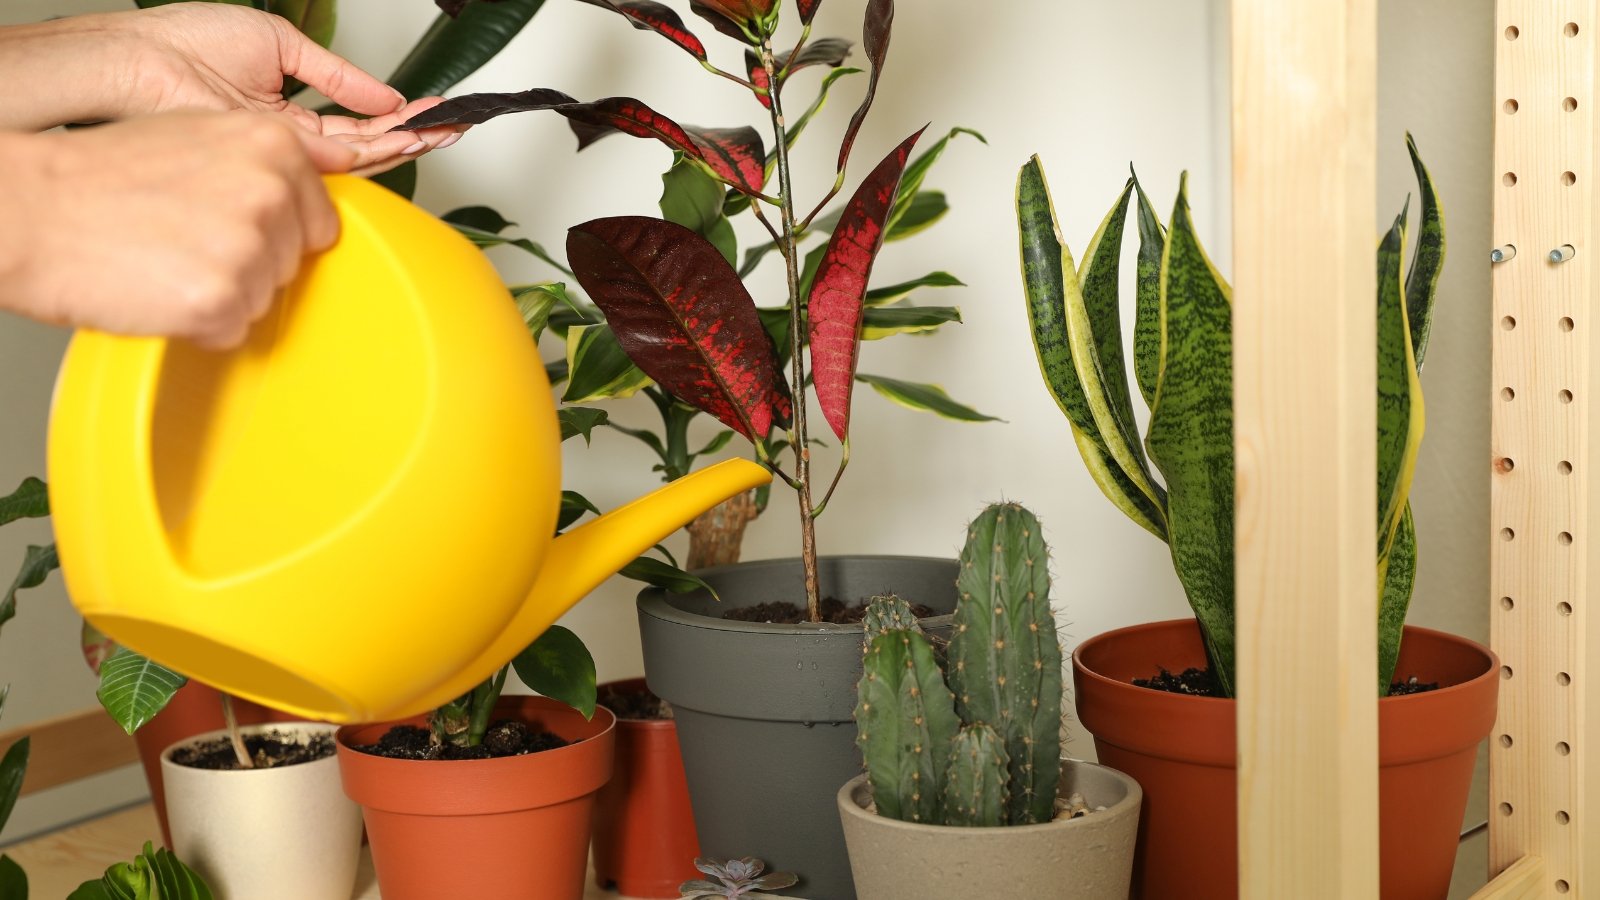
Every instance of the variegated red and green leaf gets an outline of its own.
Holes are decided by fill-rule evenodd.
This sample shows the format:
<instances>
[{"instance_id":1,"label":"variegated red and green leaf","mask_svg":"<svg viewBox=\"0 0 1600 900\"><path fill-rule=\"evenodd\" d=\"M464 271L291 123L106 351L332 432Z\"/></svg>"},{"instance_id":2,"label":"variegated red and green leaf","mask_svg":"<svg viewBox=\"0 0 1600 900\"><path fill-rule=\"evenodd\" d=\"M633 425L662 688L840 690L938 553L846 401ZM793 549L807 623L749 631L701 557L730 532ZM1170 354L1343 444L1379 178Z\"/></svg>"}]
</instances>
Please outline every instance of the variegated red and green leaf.
<instances>
[{"instance_id":1,"label":"variegated red and green leaf","mask_svg":"<svg viewBox=\"0 0 1600 900\"><path fill-rule=\"evenodd\" d=\"M866 94L850 122L841 145L837 166L839 172L844 170L857 136L874 99L877 85L884 66L889 46L894 15L894 0L868 0L863 29L863 46L871 66Z\"/></svg>"},{"instance_id":2,"label":"variegated red and green leaf","mask_svg":"<svg viewBox=\"0 0 1600 900\"><path fill-rule=\"evenodd\" d=\"M796 9L799 14L802 23L806 25L810 24L820 6L821 0L796 0Z\"/></svg>"},{"instance_id":3,"label":"variegated red and green leaf","mask_svg":"<svg viewBox=\"0 0 1600 900\"><path fill-rule=\"evenodd\" d=\"M812 66L823 65L833 69L843 66L853 47L853 43L843 38L822 38L804 45L798 54L788 53L776 57L774 61L776 70L780 73L780 83L798 71ZM758 56L748 49L745 53L745 64L748 77L752 84L763 90L771 91L767 73ZM764 94L757 94L758 100L765 106L770 108L771 102L770 97Z\"/></svg>"},{"instance_id":4,"label":"variegated red and green leaf","mask_svg":"<svg viewBox=\"0 0 1600 900\"><path fill-rule=\"evenodd\" d=\"M770 79L760 59L754 52L747 50L745 54L745 62L748 79L755 88L768 93L760 93L756 95L759 102L765 107L770 109L772 103L770 95L772 88Z\"/></svg>"},{"instance_id":5,"label":"variegated red and green leaf","mask_svg":"<svg viewBox=\"0 0 1600 900\"><path fill-rule=\"evenodd\" d=\"M858 358L863 303L874 261L883 241L886 221L894 205L900 181L912 149L925 127L902 142L870 173L847 204L814 277L809 294L809 340L813 378L822 413L841 441L848 433L852 391Z\"/></svg>"},{"instance_id":6,"label":"variegated red and green leaf","mask_svg":"<svg viewBox=\"0 0 1600 900\"><path fill-rule=\"evenodd\" d=\"M636 29L652 31L661 35L703 62L708 58L703 42L687 29L680 16L669 7L651 0L582 0L588 3L615 11L628 19Z\"/></svg>"},{"instance_id":7,"label":"variegated red and green leaf","mask_svg":"<svg viewBox=\"0 0 1600 900\"><path fill-rule=\"evenodd\" d=\"M602 309L622 348L640 369L681 400L712 415L751 440L765 439L772 429L786 424L791 404L772 341L763 328L753 300L724 256L702 236L674 223L648 217L628 216L593 220L570 229L567 244L569 262L589 297Z\"/></svg>"},{"instance_id":8,"label":"variegated red and green leaf","mask_svg":"<svg viewBox=\"0 0 1600 900\"><path fill-rule=\"evenodd\" d=\"M739 40L749 43L752 37L769 33L776 20L777 0L690 0L691 11L710 22L722 33Z\"/></svg>"}]
</instances>

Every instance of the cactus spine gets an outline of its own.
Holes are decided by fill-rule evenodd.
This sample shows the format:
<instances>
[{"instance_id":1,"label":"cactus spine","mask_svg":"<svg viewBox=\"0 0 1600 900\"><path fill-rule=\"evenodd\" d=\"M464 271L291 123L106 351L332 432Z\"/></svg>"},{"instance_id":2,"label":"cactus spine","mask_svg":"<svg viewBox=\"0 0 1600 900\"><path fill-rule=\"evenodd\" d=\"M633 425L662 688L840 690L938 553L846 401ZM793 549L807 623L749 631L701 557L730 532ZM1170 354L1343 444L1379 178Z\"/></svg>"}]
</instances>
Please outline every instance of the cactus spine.
<instances>
[{"instance_id":1,"label":"cactus spine","mask_svg":"<svg viewBox=\"0 0 1600 900\"><path fill-rule=\"evenodd\" d=\"M960 725L954 710L954 698L946 686L927 637L919 631L900 628L878 633L867 648L855 717L858 729L858 743L865 758L876 806L880 815L912 822L938 823L948 749Z\"/></svg>"},{"instance_id":2,"label":"cactus spine","mask_svg":"<svg viewBox=\"0 0 1600 900\"><path fill-rule=\"evenodd\" d=\"M987 724L963 726L951 744L944 798L945 825L992 827L1007 824L1009 763L1004 743L998 733Z\"/></svg>"},{"instance_id":3,"label":"cactus spine","mask_svg":"<svg viewBox=\"0 0 1600 900\"><path fill-rule=\"evenodd\" d=\"M1027 824L1051 820L1060 776L1061 652L1049 603L1048 553L1037 517L1016 503L990 505L972 524L960 560L957 602L949 651L949 680L963 722L989 724L1004 742L1010 775L1010 797L1005 824Z\"/></svg>"}]
</instances>

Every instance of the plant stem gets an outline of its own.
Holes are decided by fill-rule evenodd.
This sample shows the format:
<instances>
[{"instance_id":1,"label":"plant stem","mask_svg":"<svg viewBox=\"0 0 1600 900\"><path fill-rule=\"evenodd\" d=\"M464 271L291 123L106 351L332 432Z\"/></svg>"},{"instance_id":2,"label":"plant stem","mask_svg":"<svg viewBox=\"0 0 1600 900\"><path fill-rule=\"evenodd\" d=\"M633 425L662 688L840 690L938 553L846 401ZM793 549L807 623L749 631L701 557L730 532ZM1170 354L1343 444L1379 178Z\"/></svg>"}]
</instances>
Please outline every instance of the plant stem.
<instances>
[{"instance_id":1,"label":"plant stem","mask_svg":"<svg viewBox=\"0 0 1600 900\"><path fill-rule=\"evenodd\" d=\"M254 769L255 765L244 743L232 702L232 697L224 693L221 697L222 712L239 768L244 769Z\"/></svg>"},{"instance_id":2,"label":"plant stem","mask_svg":"<svg viewBox=\"0 0 1600 900\"><path fill-rule=\"evenodd\" d=\"M510 667L503 667L497 674L474 689L472 700L471 718L466 745L477 746L481 744L489 725L489 719L496 702L500 696Z\"/></svg>"},{"instance_id":3,"label":"plant stem","mask_svg":"<svg viewBox=\"0 0 1600 900\"><path fill-rule=\"evenodd\" d=\"M791 391L793 398L793 436L791 441L796 457L795 483L801 524L802 544L802 562L804 567L808 617L812 622L820 621L820 603L814 517L811 499L810 464L810 448L807 429L804 360L804 332L805 318L799 291L800 279L794 208L786 130L771 40L767 38L761 44L761 59L770 87L770 112L773 126L781 212L782 236L781 248L786 260L788 292L790 301Z\"/></svg>"}]
</instances>

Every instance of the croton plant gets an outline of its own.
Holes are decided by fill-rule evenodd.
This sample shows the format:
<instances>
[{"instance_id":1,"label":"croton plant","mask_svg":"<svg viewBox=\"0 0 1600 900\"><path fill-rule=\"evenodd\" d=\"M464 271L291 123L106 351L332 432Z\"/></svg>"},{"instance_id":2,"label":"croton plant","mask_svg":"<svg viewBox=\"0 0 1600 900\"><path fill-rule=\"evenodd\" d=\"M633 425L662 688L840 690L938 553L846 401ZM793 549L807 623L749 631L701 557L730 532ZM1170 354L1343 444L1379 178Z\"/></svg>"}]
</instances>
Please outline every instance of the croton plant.
<instances>
[{"instance_id":1,"label":"croton plant","mask_svg":"<svg viewBox=\"0 0 1600 900\"><path fill-rule=\"evenodd\" d=\"M686 473L696 456L717 451L737 434L749 442L754 455L796 492L809 617L820 618L814 520L824 511L849 461L851 407L855 383L867 383L897 402L969 421L989 418L952 400L939 387L860 373L857 367L862 338L931 330L960 316L952 308L908 306L900 302L916 288L958 283L945 272L869 292L872 266L884 242L928 226L946 211L942 195L920 190L926 175L949 141L967 129L954 129L913 161L922 129L905 138L865 176L839 210L823 214L846 185L847 167L886 62L894 13L893 0L867 0L863 45L869 68L865 97L849 122L837 153L835 182L815 206L803 213L792 190L790 152L838 78L859 71L842 67L852 44L838 38L811 39L811 24L821 0L796 2L799 37L786 52L773 47L780 13L776 0L692 0L691 10L744 47L742 70L720 69L677 12L651 0L586 0L672 42L711 73L745 87L770 124L771 153L757 128L684 126L631 96L584 102L550 88L457 96L399 127L480 124L509 113L548 110L567 119L581 149L614 132L659 141L675 153L662 204L664 216L608 216L571 227L566 241L568 272L594 302L592 313L561 290L546 290L529 316L567 327L567 400L578 402L644 390L661 412L665 433L628 431L655 449L667 479ZM826 482L813 473L806 395L809 389L843 451L838 468ZM772 252L784 260L787 297L781 306L758 308L743 280ZM833 69L805 113L791 122L784 113L784 89L795 72L816 65ZM738 269L730 218L748 211L771 240L748 251ZM710 414L727 428L704 449L689 452L688 423L698 413ZM803 256L801 242L824 232L829 241Z\"/></svg>"}]
</instances>

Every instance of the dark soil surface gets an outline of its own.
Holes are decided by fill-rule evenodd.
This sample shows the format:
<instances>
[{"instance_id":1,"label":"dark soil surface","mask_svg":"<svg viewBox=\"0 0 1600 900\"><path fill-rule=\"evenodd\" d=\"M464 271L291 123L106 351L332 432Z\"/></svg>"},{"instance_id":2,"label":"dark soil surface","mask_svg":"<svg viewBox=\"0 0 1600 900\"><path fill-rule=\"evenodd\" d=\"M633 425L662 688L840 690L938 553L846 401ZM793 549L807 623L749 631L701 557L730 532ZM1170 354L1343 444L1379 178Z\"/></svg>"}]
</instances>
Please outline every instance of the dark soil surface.
<instances>
[{"instance_id":1,"label":"dark soil surface","mask_svg":"<svg viewBox=\"0 0 1600 900\"><path fill-rule=\"evenodd\" d=\"M775 624L801 624L809 621L803 605L786 602L767 602L752 606L728 610L722 618L729 620ZM838 624L859 624L864 618L869 601L863 600L848 606L838 599L830 597L823 600L820 605L821 622ZM918 619L940 615L930 607L913 603L911 607Z\"/></svg>"},{"instance_id":2,"label":"dark soil surface","mask_svg":"<svg viewBox=\"0 0 1600 900\"><path fill-rule=\"evenodd\" d=\"M525 723L514 721L499 721L491 724L480 746L470 747L447 743L434 743L432 731L423 727L406 725L393 727L380 738L377 744L353 747L356 751L389 758L415 760L472 760L518 756L566 746L569 742L549 732L533 731Z\"/></svg>"},{"instance_id":3,"label":"dark soil surface","mask_svg":"<svg viewBox=\"0 0 1600 900\"><path fill-rule=\"evenodd\" d=\"M308 741L302 742L302 735L284 732L271 731L244 736L244 742L255 768L273 768L315 761L334 755L336 751L333 735L328 733L311 736ZM173 752L172 759L176 764L188 767L211 770L240 770L236 754L230 740L225 737L187 746Z\"/></svg>"},{"instance_id":4,"label":"dark soil surface","mask_svg":"<svg viewBox=\"0 0 1600 900\"><path fill-rule=\"evenodd\" d=\"M602 689L598 696L598 705L603 706L612 711L619 720L637 720L650 721L669 720L673 718L671 705L646 690L626 690Z\"/></svg>"},{"instance_id":5,"label":"dark soil surface","mask_svg":"<svg viewBox=\"0 0 1600 900\"><path fill-rule=\"evenodd\" d=\"M1135 686L1174 693L1211 697L1223 697L1208 669L1199 669L1191 667L1176 675L1163 668L1155 677L1147 679L1135 678L1132 682ZM1437 682L1421 683L1415 675L1403 682L1395 682L1390 685L1389 696L1398 696L1421 693L1438 690L1440 686Z\"/></svg>"}]
</instances>

